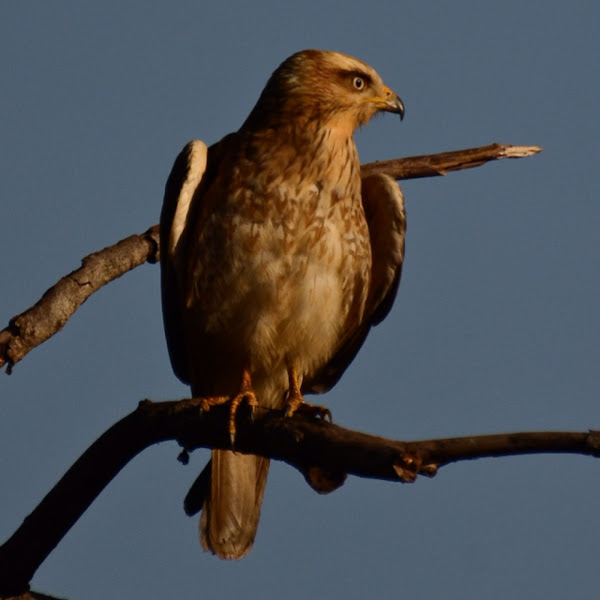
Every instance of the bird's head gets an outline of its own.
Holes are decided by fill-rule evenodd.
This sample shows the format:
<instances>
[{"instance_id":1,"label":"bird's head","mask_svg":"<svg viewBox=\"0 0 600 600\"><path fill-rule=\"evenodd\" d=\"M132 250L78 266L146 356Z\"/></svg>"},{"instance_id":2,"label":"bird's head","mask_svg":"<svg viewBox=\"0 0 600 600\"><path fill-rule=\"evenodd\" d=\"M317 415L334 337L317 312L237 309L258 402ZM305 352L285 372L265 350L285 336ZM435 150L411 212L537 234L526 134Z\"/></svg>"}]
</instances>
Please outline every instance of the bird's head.
<instances>
[{"instance_id":1,"label":"bird's head","mask_svg":"<svg viewBox=\"0 0 600 600\"><path fill-rule=\"evenodd\" d=\"M404 113L404 106L398 95L385 85L376 71L364 62L342 53L319 50L304 50L289 57L272 74L255 107L243 127L268 127L293 120L304 123L308 120L317 121L318 125L332 128L349 136L358 127L365 124L378 112L385 111L399 114L402 120Z\"/></svg>"}]
</instances>

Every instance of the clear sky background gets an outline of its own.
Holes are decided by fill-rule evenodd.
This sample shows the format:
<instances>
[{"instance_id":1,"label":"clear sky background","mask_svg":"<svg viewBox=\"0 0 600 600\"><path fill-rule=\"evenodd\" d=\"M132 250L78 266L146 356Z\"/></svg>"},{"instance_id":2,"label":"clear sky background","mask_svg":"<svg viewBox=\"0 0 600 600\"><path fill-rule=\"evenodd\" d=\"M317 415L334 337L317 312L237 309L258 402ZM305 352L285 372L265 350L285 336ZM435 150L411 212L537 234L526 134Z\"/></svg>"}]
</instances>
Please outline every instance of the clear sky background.
<instances>
[{"instance_id":1,"label":"clear sky background","mask_svg":"<svg viewBox=\"0 0 600 600\"><path fill-rule=\"evenodd\" d=\"M0 225L0 318L3 326L89 253L158 222L164 184L178 150L192 137L211 143L242 124L273 69L292 52L309 47L339 50L368 61L406 102L406 119L383 115L356 136L362 162L504 142L543 145L542 155L404 184L408 217L406 263L398 298L390 316L372 335L337 387L322 399L340 425L404 440L525 430L583 430L600 427L598 250L600 214L598 166L600 75L600 4L596 2L515 1L497 2L257 2L2 2L0 10ZM272 467L256 544L248 558L224 563L199 549L196 519L185 517L181 501L209 452L196 452L187 468L177 463L178 447L172 443L154 447L130 463L84 515L36 574L33 588L72 599L137 598L423 598L595 598L600 588L600 462L581 456L518 457L467 462L443 468L436 478L407 485L350 478L344 487L325 498L314 493L295 470L278 463ZM61 332L18 364L12 376L0 376L0 537L7 538L89 443L144 398L176 399L189 393L171 372L162 330L158 266L145 265L93 295Z\"/></svg>"}]
</instances>

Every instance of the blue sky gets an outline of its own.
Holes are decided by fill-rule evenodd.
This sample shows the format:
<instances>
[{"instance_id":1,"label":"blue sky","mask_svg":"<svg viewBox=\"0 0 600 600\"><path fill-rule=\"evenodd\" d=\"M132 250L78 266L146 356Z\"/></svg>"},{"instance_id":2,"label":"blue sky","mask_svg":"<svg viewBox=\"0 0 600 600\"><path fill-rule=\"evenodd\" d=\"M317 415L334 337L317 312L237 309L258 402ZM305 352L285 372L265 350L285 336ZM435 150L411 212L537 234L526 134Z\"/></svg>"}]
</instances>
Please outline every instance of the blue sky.
<instances>
[{"instance_id":1,"label":"blue sky","mask_svg":"<svg viewBox=\"0 0 600 600\"><path fill-rule=\"evenodd\" d=\"M47 287L79 264L80 257L158 222L164 183L176 154L191 137L213 142L241 125L273 69L290 54L307 46L343 51L369 62L405 101L406 119L383 115L355 136L362 162L501 142L542 145L543 154L519 161L504 161L445 177L404 183L408 218L406 263L397 302L390 316L373 333L337 388L322 398L340 425L400 440L523 430L600 428L598 365L600 287L598 281L600 190L597 174L600 4L589 2L438 2L304 3L257 2L250 4L182 2L4 3L0 23L0 54L3 64L0 110L1 317L4 322L37 300ZM329 598L539 598L592 597L598 590L600 467L593 459L579 456L522 457L477 461L445 467L435 479L404 485L351 478L337 493L318 497L294 470L276 463L272 468L255 548L245 560L228 564L200 551L196 520L184 516L181 499L208 455L197 451L186 468L177 462L178 446L162 443L131 462L75 526L34 577L33 588L69 598L162 597ZM146 265L95 294L56 337L34 351L0 382L0 536L7 537L87 446L142 398L175 399L188 393L171 372L162 330L158 267Z\"/></svg>"}]
</instances>

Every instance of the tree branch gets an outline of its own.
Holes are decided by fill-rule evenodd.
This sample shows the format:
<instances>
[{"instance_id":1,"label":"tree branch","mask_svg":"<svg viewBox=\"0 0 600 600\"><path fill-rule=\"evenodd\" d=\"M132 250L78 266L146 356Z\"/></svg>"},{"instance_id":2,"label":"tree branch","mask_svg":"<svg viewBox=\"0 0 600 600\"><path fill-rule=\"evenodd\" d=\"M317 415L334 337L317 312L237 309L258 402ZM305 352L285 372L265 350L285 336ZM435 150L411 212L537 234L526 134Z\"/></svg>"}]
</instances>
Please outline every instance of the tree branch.
<instances>
[{"instance_id":1,"label":"tree branch","mask_svg":"<svg viewBox=\"0 0 600 600\"><path fill-rule=\"evenodd\" d=\"M377 173L385 173L398 180L419 178L445 175L452 171L480 166L490 161L506 158L518 158L527 157L541 152L541 147L533 146L506 145L497 143L486 146L454 151L373 162L361 166L361 173L362 177Z\"/></svg>"},{"instance_id":2,"label":"tree branch","mask_svg":"<svg viewBox=\"0 0 600 600\"><path fill-rule=\"evenodd\" d=\"M0 332L0 369L6 364L9 375L15 364L24 358L26 354L63 328L66 322L89 296L106 284L145 262L155 263L159 260L158 226L154 226L141 235L133 235L109 247L89 255L82 260L82 266L64 277L48 290L35 305L11 319L7 327ZM442 175L454 170L476 167L492 160L530 156L542 150L536 146L518 146L494 144L488 146L429 155L400 158L366 164L361 167L362 177L375 173L386 173L398 180Z\"/></svg>"},{"instance_id":3,"label":"tree branch","mask_svg":"<svg viewBox=\"0 0 600 600\"><path fill-rule=\"evenodd\" d=\"M0 368L7 364L7 374L11 373L12 367L34 348L62 329L65 324L74 313L95 291L145 262L157 263L159 248L158 226L153 226L144 233L132 235L105 249L92 253L82 259L82 266L61 278L58 282L48 289L36 304L10 320L8 326L0 332Z\"/></svg>"},{"instance_id":4,"label":"tree branch","mask_svg":"<svg viewBox=\"0 0 600 600\"><path fill-rule=\"evenodd\" d=\"M574 453L600 457L600 432L569 433L563 432L515 433L408 442L395 441L345 429L322 420L310 420L300 416L284 419L282 412L258 408L253 421L244 416L244 406L239 412L236 451L260 455L283 461L298 469L313 488L322 493L332 491L343 483L347 474L394 481L412 482L418 474L433 476L439 467L456 461L485 457L537 453ZM167 440L175 440L185 449L181 456L184 463L188 452L200 447L230 449L227 425L229 415L228 404L202 412L197 401L188 399L177 402L141 402L136 410L111 427L80 457L4 545L0 546L0 596L24 592L35 571L104 488L133 457L149 446Z\"/></svg>"}]
</instances>

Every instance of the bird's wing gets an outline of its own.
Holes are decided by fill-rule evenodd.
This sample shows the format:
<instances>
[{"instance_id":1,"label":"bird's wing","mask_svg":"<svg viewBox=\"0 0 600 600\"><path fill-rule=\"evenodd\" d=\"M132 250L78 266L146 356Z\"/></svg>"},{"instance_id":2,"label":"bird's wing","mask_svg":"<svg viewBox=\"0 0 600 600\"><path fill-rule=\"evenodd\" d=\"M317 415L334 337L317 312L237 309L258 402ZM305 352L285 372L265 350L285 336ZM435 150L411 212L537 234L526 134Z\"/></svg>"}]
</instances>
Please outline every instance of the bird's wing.
<instances>
[{"instance_id":1,"label":"bird's wing","mask_svg":"<svg viewBox=\"0 0 600 600\"><path fill-rule=\"evenodd\" d=\"M181 241L194 196L206 171L208 155L208 148L202 141L193 140L185 146L176 159L166 184L160 220L161 276L161 284L163 319L169 354L174 372L184 383L190 383L187 363L181 295L182 284L180 280L181 268L178 264L178 245Z\"/></svg>"},{"instance_id":2,"label":"bird's wing","mask_svg":"<svg viewBox=\"0 0 600 600\"><path fill-rule=\"evenodd\" d=\"M354 329L348 331L348 335L330 361L314 377L303 383L303 392L323 393L334 386L357 354L372 326L381 322L388 314L393 304L399 285L404 257L406 222L403 194L400 187L392 177L384 174L376 174L362 179L362 202L368 226L372 253L372 265L370 286L362 320Z\"/></svg>"}]
</instances>

